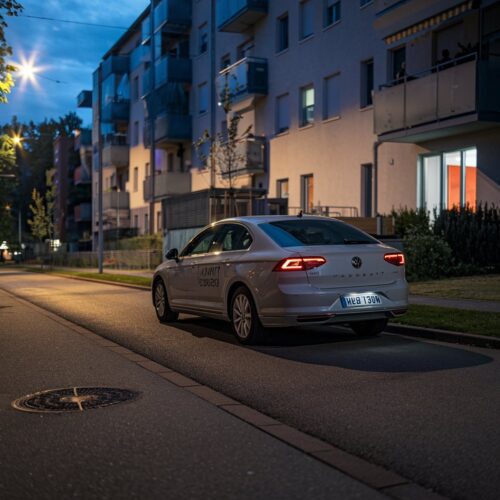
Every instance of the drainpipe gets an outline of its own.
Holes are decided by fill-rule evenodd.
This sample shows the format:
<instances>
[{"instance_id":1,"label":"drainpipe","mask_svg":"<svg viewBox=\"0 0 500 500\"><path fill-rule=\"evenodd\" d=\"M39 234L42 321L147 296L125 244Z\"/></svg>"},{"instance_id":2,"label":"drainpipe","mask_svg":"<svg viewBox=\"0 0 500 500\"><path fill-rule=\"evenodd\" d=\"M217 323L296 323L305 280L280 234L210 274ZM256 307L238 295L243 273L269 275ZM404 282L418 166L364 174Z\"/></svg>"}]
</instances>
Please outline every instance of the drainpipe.
<instances>
[{"instance_id":1,"label":"drainpipe","mask_svg":"<svg viewBox=\"0 0 500 500\"><path fill-rule=\"evenodd\" d=\"M211 102L210 131L210 136L215 138L216 130L217 96L216 91L216 19L216 11L215 0L211 0L210 5L210 83L210 90L211 94L210 98ZM214 158L210 157L210 179L209 202L209 223L212 223L213 201L213 196L215 185L215 162Z\"/></svg>"},{"instance_id":2,"label":"drainpipe","mask_svg":"<svg viewBox=\"0 0 500 500\"><path fill-rule=\"evenodd\" d=\"M376 230L378 235L382 234L383 230L382 223L382 219L378 213L378 154L379 148L383 143L380 141L375 141L373 147L373 182L374 186L373 195L373 206L374 214L376 218Z\"/></svg>"},{"instance_id":3,"label":"drainpipe","mask_svg":"<svg viewBox=\"0 0 500 500\"><path fill-rule=\"evenodd\" d=\"M151 198L149 213L149 233L152 235L154 234L155 210L155 178L156 166L155 143L155 109L153 109L153 105L155 102L155 97L154 95L156 91L155 86L155 51L154 28L154 0L151 0L150 5L150 52L151 56L150 75L150 83L151 87L149 99L151 104L148 109L149 115L150 141L150 176ZM145 228L146 232L148 228Z\"/></svg>"},{"instance_id":4,"label":"drainpipe","mask_svg":"<svg viewBox=\"0 0 500 500\"><path fill-rule=\"evenodd\" d=\"M102 64L100 64L98 70L98 160L99 164L98 179L98 271L101 275L103 272L103 246L104 242L103 227L103 156L102 151L103 147L102 140L102 120L101 116L102 112Z\"/></svg>"}]
</instances>

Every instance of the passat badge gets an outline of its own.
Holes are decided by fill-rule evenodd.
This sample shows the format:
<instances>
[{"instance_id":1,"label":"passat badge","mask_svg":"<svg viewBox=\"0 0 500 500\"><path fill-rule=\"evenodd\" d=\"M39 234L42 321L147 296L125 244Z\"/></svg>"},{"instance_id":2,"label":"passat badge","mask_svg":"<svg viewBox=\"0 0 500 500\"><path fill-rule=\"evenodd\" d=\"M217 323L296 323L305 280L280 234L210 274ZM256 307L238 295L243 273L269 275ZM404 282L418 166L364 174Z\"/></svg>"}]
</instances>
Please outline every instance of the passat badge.
<instances>
[{"instance_id":1,"label":"passat badge","mask_svg":"<svg viewBox=\"0 0 500 500\"><path fill-rule=\"evenodd\" d=\"M353 256L351 263L354 268L358 269L361 267L362 263L362 261L360 257L356 256L354 258Z\"/></svg>"}]
</instances>

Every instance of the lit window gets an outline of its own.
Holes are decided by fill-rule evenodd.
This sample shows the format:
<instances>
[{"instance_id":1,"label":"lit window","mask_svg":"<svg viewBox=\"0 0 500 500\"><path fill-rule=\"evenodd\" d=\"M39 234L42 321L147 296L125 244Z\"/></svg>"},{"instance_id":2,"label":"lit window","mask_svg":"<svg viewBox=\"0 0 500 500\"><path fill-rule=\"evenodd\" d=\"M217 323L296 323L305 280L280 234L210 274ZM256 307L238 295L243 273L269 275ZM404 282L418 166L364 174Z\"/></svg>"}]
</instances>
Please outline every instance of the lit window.
<instances>
[{"instance_id":1,"label":"lit window","mask_svg":"<svg viewBox=\"0 0 500 500\"><path fill-rule=\"evenodd\" d=\"M314 88L311 84L310 86L304 87L300 91L300 125L305 126L314 123Z\"/></svg>"}]
</instances>

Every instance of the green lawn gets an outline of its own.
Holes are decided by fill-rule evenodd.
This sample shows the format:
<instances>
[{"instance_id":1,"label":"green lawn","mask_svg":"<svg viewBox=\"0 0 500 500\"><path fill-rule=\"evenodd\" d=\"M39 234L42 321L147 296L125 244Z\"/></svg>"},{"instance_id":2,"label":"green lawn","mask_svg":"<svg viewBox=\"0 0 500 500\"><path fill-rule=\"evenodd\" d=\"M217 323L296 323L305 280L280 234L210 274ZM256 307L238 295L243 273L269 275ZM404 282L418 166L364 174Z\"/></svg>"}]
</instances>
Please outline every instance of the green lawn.
<instances>
[{"instance_id":1,"label":"green lawn","mask_svg":"<svg viewBox=\"0 0 500 500\"><path fill-rule=\"evenodd\" d=\"M110 282L130 284L151 287L151 278L139 276L116 274L105 272L101 274L94 272L85 272L71 271L55 268L51 270L31 267L25 269L31 272L50 273L60 275L93 279Z\"/></svg>"},{"instance_id":2,"label":"green lawn","mask_svg":"<svg viewBox=\"0 0 500 500\"><path fill-rule=\"evenodd\" d=\"M484 275L480 276L476 276L453 278L421 282L410 283L410 294L453 299L469 299L495 301L500 301L500 275Z\"/></svg>"},{"instance_id":3,"label":"green lawn","mask_svg":"<svg viewBox=\"0 0 500 500\"><path fill-rule=\"evenodd\" d=\"M464 310L424 305L410 305L408 312L404 316L390 320L393 323L454 331L489 336L500 337L500 313Z\"/></svg>"}]
</instances>

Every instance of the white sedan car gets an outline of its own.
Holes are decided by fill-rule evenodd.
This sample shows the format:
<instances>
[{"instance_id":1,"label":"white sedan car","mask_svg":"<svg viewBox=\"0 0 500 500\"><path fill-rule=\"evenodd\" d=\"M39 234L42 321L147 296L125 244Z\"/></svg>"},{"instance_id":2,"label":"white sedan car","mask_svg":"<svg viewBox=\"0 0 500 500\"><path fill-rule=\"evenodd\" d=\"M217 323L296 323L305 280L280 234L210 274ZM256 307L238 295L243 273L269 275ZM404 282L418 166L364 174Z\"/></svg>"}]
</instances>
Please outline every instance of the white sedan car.
<instances>
[{"instance_id":1,"label":"white sedan car","mask_svg":"<svg viewBox=\"0 0 500 500\"><path fill-rule=\"evenodd\" d=\"M357 335L375 336L384 329L389 318L403 314L408 306L408 286L405 278L404 255L399 251L384 244L349 224L331 218L311 216L254 216L222 220L201 230L180 253L175 248L169 251L164 262L155 270L152 288L153 303L160 322L176 321L179 313L187 313L230 321L235 335L240 342L250 344L262 341L266 328L307 325L348 324Z\"/></svg>"}]
</instances>

